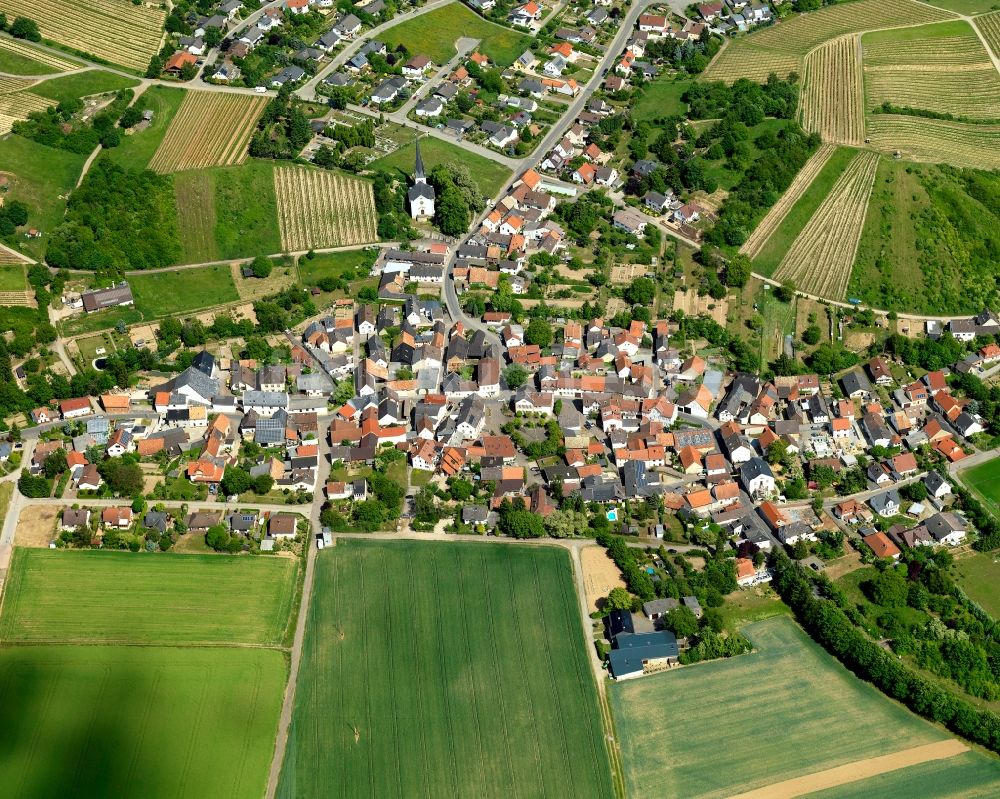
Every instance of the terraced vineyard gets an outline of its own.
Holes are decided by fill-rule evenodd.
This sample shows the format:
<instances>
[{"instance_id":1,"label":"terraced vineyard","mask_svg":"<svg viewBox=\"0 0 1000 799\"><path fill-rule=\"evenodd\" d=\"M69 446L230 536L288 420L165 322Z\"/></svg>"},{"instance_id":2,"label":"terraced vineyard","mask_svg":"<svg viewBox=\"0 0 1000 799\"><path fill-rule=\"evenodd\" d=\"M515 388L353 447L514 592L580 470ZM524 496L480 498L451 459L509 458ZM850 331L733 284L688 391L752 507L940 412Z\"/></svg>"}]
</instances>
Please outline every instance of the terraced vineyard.
<instances>
[{"instance_id":1,"label":"terraced vineyard","mask_svg":"<svg viewBox=\"0 0 1000 799\"><path fill-rule=\"evenodd\" d=\"M37 21L43 37L64 46L140 72L145 72L153 55L158 52L163 36L166 12L158 6L142 4L135 5L129 0L0 0L0 9L10 20L22 15Z\"/></svg>"},{"instance_id":2,"label":"terraced vineyard","mask_svg":"<svg viewBox=\"0 0 1000 799\"><path fill-rule=\"evenodd\" d=\"M29 59L50 68L50 73L62 72L77 68L79 65L67 59L60 58L50 52L34 48L19 40L5 38L0 40L0 50Z\"/></svg>"},{"instance_id":3,"label":"terraced vineyard","mask_svg":"<svg viewBox=\"0 0 1000 799\"><path fill-rule=\"evenodd\" d=\"M867 136L871 145L883 151L892 153L899 152L902 158L908 160L930 162L945 162L956 166L985 169L1000 169L1000 125L972 124L907 116L877 114L868 118Z\"/></svg>"},{"instance_id":4,"label":"terraced vineyard","mask_svg":"<svg viewBox=\"0 0 1000 799\"><path fill-rule=\"evenodd\" d=\"M1000 57L1000 11L976 17L973 22L986 39L990 47L994 54Z\"/></svg>"},{"instance_id":5,"label":"terraced vineyard","mask_svg":"<svg viewBox=\"0 0 1000 799\"><path fill-rule=\"evenodd\" d=\"M774 274L775 279L793 281L798 289L811 294L832 299L842 299L845 294L857 250L879 158L875 153L863 152L858 154L838 180L829 194L795 240Z\"/></svg>"},{"instance_id":6,"label":"terraced vineyard","mask_svg":"<svg viewBox=\"0 0 1000 799\"><path fill-rule=\"evenodd\" d=\"M200 91L192 91L186 96L171 123L164 138L149 164L149 168L160 173L238 164L246 161L248 144L260 115L268 102L268 98Z\"/></svg>"},{"instance_id":7,"label":"terraced vineyard","mask_svg":"<svg viewBox=\"0 0 1000 799\"><path fill-rule=\"evenodd\" d=\"M817 151L805 164L779 201L773 206L741 247L739 251L752 259L757 256L775 230L780 226L791 209L811 184L813 180L829 159L835 149L834 145L824 144Z\"/></svg>"},{"instance_id":8,"label":"terraced vineyard","mask_svg":"<svg viewBox=\"0 0 1000 799\"><path fill-rule=\"evenodd\" d=\"M370 243L378 240L376 225L377 216L371 184L366 181L349 178L329 171L291 167L280 167L275 170L275 185L283 251L293 252L319 248Z\"/></svg>"},{"instance_id":9,"label":"terraced vineyard","mask_svg":"<svg viewBox=\"0 0 1000 799\"><path fill-rule=\"evenodd\" d=\"M950 22L909 29L883 31L867 34L863 37L866 95L869 109L874 109L886 101L897 107L912 108L980 120L995 120L1000 118L1000 78L987 51L968 24L964 22Z\"/></svg>"},{"instance_id":10,"label":"terraced vineyard","mask_svg":"<svg viewBox=\"0 0 1000 799\"><path fill-rule=\"evenodd\" d=\"M847 34L888 27L921 24L950 19L948 12L909 0L860 0L830 6L792 18L736 41L722 50L704 72L705 79L732 81L739 77L763 79L772 71L784 78L789 71L802 72L804 58L809 51L829 40Z\"/></svg>"},{"instance_id":11,"label":"terraced vineyard","mask_svg":"<svg viewBox=\"0 0 1000 799\"><path fill-rule=\"evenodd\" d=\"M802 123L805 130L819 133L824 141L860 146L864 139L864 111L860 45L860 38L856 33L836 38L810 52L805 58L804 65L803 87L800 95Z\"/></svg>"},{"instance_id":12,"label":"terraced vineyard","mask_svg":"<svg viewBox=\"0 0 1000 799\"><path fill-rule=\"evenodd\" d=\"M27 119L29 113L46 110L49 106L56 105L55 101L35 95L25 91L6 94L0 94L0 135L5 135L11 131L12 126L15 121Z\"/></svg>"}]
</instances>

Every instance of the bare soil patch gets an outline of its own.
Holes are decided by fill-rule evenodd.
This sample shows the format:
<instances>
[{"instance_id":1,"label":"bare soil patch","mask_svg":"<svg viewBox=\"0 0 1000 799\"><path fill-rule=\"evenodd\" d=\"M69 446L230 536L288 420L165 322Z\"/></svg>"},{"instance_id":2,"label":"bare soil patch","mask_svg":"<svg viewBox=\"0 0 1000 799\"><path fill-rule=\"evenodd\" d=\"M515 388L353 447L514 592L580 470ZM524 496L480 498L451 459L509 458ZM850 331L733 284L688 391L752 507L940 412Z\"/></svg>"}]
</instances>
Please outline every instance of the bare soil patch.
<instances>
[{"instance_id":1,"label":"bare soil patch","mask_svg":"<svg viewBox=\"0 0 1000 799\"><path fill-rule=\"evenodd\" d=\"M728 308L728 299L716 300L708 296L699 296L696 289L689 289L685 291L678 290L674 291L673 310L683 310L686 315L708 315L720 325L725 326L727 322Z\"/></svg>"},{"instance_id":2,"label":"bare soil patch","mask_svg":"<svg viewBox=\"0 0 1000 799\"><path fill-rule=\"evenodd\" d=\"M55 523L60 511L59 507L47 505L25 507L21 512L15 532L15 545L20 546L40 548L47 548L54 536Z\"/></svg>"},{"instance_id":3,"label":"bare soil patch","mask_svg":"<svg viewBox=\"0 0 1000 799\"><path fill-rule=\"evenodd\" d=\"M589 546L581 549L581 560L584 584L588 607L592 612L599 610L598 604L599 600L603 600L614 587L626 587L619 570L604 548L597 546Z\"/></svg>"},{"instance_id":4,"label":"bare soil patch","mask_svg":"<svg viewBox=\"0 0 1000 799\"><path fill-rule=\"evenodd\" d=\"M732 796L730 799L790 799L845 784L854 782L933 760L945 759L967 751L968 747L955 738L943 741L922 745L891 754L862 760L777 783L762 788Z\"/></svg>"}]
</instances>

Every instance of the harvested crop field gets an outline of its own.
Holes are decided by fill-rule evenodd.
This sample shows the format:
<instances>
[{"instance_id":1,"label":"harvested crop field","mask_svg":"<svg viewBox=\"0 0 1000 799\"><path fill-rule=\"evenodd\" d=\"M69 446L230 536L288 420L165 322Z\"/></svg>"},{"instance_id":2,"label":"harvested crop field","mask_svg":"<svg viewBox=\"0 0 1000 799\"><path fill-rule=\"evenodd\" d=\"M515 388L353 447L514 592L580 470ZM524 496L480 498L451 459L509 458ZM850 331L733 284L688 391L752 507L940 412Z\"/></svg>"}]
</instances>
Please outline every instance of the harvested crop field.
<instances>
[{"instance_id":1,"label":"harvested crop field","mask_svg":"<svg viewBox=\"0 0 1000 799\"><path fill-rule=\"evenodd\" d=\"M35 84L37 80L30 78L0 75L0 95L7 94L24 90Z\"/></svg>"},{"instance_id":2,"label":"harvested crop field","mask_svg":"<svg viewBox=\"0 0 1000 799\"><path fill-rule=\"evenodd\" d=\"M843 299L848 285L880 156L868 151L858 155L837 181L829 194L795 240L775 272L775 280L793 280L797 288L807 293L830 299Z\"/></svg>"},{"instance_id":3,"label":"harvested crop field","mask_svg":"<svg viewBox=\"0 0 1000 799\"><path fill-rule=\"evenodd\" d=\"M612 787L598 704L568 553L560 548L464 543L341 540L319 554L289 740L278 797L420 796L425 797L610 797Z\"/></svg>"},{"instance_id":4,"label":"harvested crop field","mask_svg":"<svg viewBox=\"0 0 1000 799\"><path fill-rule=\"evenodd\" d=\"M859 35L851 34L832 40L810 52L806 57L802 91L800 97L803 127L806 131L819 133L824 141L852 145L862 145L864 138L864 107Z\"/></svg>"},{"instance_id":5,"label":"harvested crop field","mask_svg":"<svg viewBox=\"0 0 1000 799\"><path fill-rule=\"evenodd\" d=\"M987 41L994 55L1000 57L1000 10L996 12L980 16L975 18L974 23Z\"/></svg>"},{"instance_id":6,"label":"harvested crop field","mask_svg":"<svg viewBox=\"0 0 1000 799\"><path fill-rule=\"evenodd\" d=\"M217 643L278 644L283 640L291 609L297 562L283 558L175 555L168 553L141 555L126 552L74 551L17 548L14 553L5 591L0 637L5 643L95 643L190 644ZM251 606L233 598L253 596Z\"/></svg>"},{"instance_id":7,"label":"harvested crop field","mask_svg":"<svg viewBox=\"0 0 1000 799\"><path fill-rule=\"evenodd\" d=\"M11 131L14 122L27 119L29 114L38 111L43 111L47 108L56 104L53 100L40 97L28 91L20 91L4 94L0 92L0 135L5 135Z\"/></svg>"},{"instance_id":8,"label":"harvested crop field","mask_svg":"<svg viewBox=\"0 0 1000 799\"><path fill-rule=\"evenodd\" d=\"M602 546L589 546L583 548L580 553L583 577L588 606L592 612L600 610L600 601L606 598L612 589L618 587L625 588L627 587L617 566Z\"/></svg>"},{"instance_id":9,"label":"harvested crop field","mask_svg":"<svg viewBox=\"0 0 1000 799\"><path fill-rule=\"evenodd\" d=\"M753 259L758 255L770 237L780 226L797 201L801 198L836 149L833 145L823 144L805 164L781 198L771 208L741 247L739 252Z\"/></svg>"},{"instance_id":10,"label":"harvested crop field","mask_svg":"<svg viewBox=\"0 0 1000 799\"><path fill-rule=\"evenodd\" d=\"M367 244L378 240L376 225L377 216L371 182L347 177L330 171L295 167L277 167L274 172L275 189L283 250L290 252L304 251L310 249Z\"/></svg>"},{"instance_id":11,"label":"harvested crop field","mask_svg":"<svg viewBox=\"0 0 1000 799\"><path fill-rule=\"evenodd\" d=\"M909 116L879 114L868 117L867 134L871 145L886 153L899 153L902 159L926 162L944 162L956 166L983 169L1000 169L1000 125L972 124Z\"/></svg>"},{"instance_id":12,"label":"harvested crop field","mask_svg":"<svg viewBox=\"0 0 1000 799\"><path fill-rule=\"evenodd\" d=\"M37 21L43 37L71 49L96 56L110 63L117 64L138 72L145 72L153 55L159 51L163 35L166 12L158 5L134 4L128 0L0 0L0 12L5 12L10 20L22 15Z\"/></svg>"},{"instance_id":13,"label":"harvested crop field","mask_svg":"<svg viewBox=\"0 0 1000 799\"><path fill-rule=\"evenodd\" d=\"M874 109L886 102L897 107L918 109L969 119L989 121L1000 118L1000 77L986 49L967 23L958 21L905 29L874 32L864 35L865 84L868 108Z\"/></svg>"},{"instance_id":14,"label":"harvested crop field","mask_svg":"<svg viewBox=\"0 0 1000 799\"><path fill-rule=\"evenodd\" d=\"M789 617L777 617L745 626L742 631L753 641L756 651L749 655L678 669L611 686L609 693L621 742L629 795L718 799L861 761L952 738L885 697L876 688L854 677L807 636ZM767 740L768 746L746 748L747 741ZM698 724L679 724L678 719L698 719Z\"/></svg>"},{"instance_id":15,"label":"harvested crop field","mask_svg":"<svg viewBox=\"0 0 1000 799\"><path fill-rule=\"evenodd\" d=\"M10 38L2 38L0 42L0 52L15 62L20 62L25 68L17 71L17 74L31 75L48 74L63 72L81 66L70 60L61 58L48 51L33 47L23 41ZM1 71L12 72L9 67Z\"/></svg>"},{"instance_id":16,"label":"harvested crop field","mask_svg":"<svg viewBox=\"0 0 1000 799\"><path fill-rule=\"evenodd\" d=\"M268 98L200 91L192 91L186 96L169 127L164 138L149 164L149 168L160 173L238 164L246 160L248 144L260 115L268 102Z\"/></svg>"},{"instance_id":17,"label":"harvested crop field","mask_svg":"<svg viewBox=\"0 0 1000 799\"><path fill-rule=\"evenodd\" d=\"M818 10L791 18L735 41L720 51L704 73L704 79L731 81L742 76L762 81L773 71L783 78L790 71L802 72L802 59L811 50L829 40L847 34L889 27L933 22L952 18L947 12L910 0L860 0L853 2L826 6Z\"/></svg>"},{"instance_id":18,"label":"harvested crop field","mask_svg":"<svg viewBox=\"0 0 1000 799\"><path fill-rule=\"evenodd\" d=\"M147 799L200 799L211 796L232 799L259 799L264 793L287 669L282 652L260 649L82 646L23 646L0 648L0 721L6 742L4 758L0 758L0 783L6 796L91 798L140 797Z\"/></svg>"}]
</instances>

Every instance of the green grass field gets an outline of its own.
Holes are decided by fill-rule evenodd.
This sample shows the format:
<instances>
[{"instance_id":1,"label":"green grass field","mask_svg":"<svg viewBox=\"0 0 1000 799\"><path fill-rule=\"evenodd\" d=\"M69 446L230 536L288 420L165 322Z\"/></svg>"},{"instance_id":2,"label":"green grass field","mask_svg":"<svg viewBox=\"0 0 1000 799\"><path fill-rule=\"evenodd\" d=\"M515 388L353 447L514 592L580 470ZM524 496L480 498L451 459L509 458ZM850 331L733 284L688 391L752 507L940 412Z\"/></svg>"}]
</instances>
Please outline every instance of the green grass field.
<instances>
[{"instance_id":1,"label":"green grass field","mask_svg":"<svg viewBox=\"0 0 1000 799\"><path fill-rule=\"evenodd\" d=\"M27 290L27 283L25 267L22 265L6 265L0 266L0 291L23 291Z\"/></svg>"},{"instance_id":2,"label":"green grass field","mask_svg":"<svg viewBox=\"0 0 1000 799\"><path fill-rule=\"evenodd\" d=\"M666 116L683 114L687 109L687 105L681 100L681 96L691 84L690 80L671 79L661 77L648 84L643 88L641 96L632 107L632 117L637 121L649 121Z\"/></svg>"},{"instance_id":3,"label":"green grass field","mask_svg":"<svg viewBox=\"0 0 1000 799\"><path fill-rule=\"evenodd\" d=\"M495 197L512 173L506 167L492 160L433 137L424 137L421 147L421 156L427 171L439 164L461 164L466 167L484 195L491 198ZM372 163L372 168L396 171L402 176L409 177L413 173L415 157L415 145L411 143Z\"/></svg>"},{"instance_id":4,"label":"green grass field","mask_svg":"<svg viewBox=\"0 0 1000 799\"><path fill-rule=\"evenodd\" d=\"M301 282L306 285L314 285L320 280L327 277L339 277L347 271L353 271L362 267L367 267L372 260L371 253L362 249L317 254L314 259L299 258L298 269Z\"/></svg>"},{"instance_id":5,"label":"green grass field","mask_svg":"<svg viewBox=\"0 0 1000 799\"><path fill-rule=\"evenodd\" d=\"M810 799L906 799L976 799L1000 795L1000 760L971 751L947 759L932 761L886 773L861 781L809 794Z\"/></svg>"},{"instance_id":6,"label":"green grass field","mask_svg":"<svg viewBox=\"0 0 1000 799\"><path fill-rule=\"evenodd\" d=\"M6 643L42 642L175 644L212 643L280 644L283 639L295 588L296 561L284 558L204 556L163 554L150 555L93 551L66 551L17 548L11 566L0 625L0 638Z\"/></svg>"},{"instance_id":7,"label":"green grass field","mask_svg":"<svg viewBox=\"0 0 1000 799\"><path fill-rule=\"evenodd\" d=\"M822 167L812 182L767 241L753 263L754 271L769 277L773 273L798 235L827 195L851 160L857 155L857 151L846 147L838 147Z\"/></svg>"},{"instance_id":8,"label":"green grass field","mask_svg":"<svg viewBox=\"0 0 1000 799\"><path fill-rule=\"evenodd\" d=\"M126 325L132 325L143 321L141 313L133 307L120 307L99 312L79 315L59 323L57 326L62 335L66 337L71 337L114 329L120 321Z\"/></svg>"},{"instance_id":9,"label":"green grass field","mask_svg":"<svg viewBox=\"0 0 1000 799\"><path fill-rule=\"evenodd\" d=\"M229 264L217 264L191 269L160 271L128 276L136 306L145 320L157 319L169 315L186 313L200 309L238 301L239 296L233 281Z\"/></svg>"},{"instance_id":10,"label":"green grass field","mask_svg":"<svg viewBox=\"0 0 1000 799\"><path fill-rule=\"evenodd\" d=\"M990 506L994 513L1000 515L1000 457L998 457L961 472L961 481Z\"/></svg>"},{"instance_id":11,"label":"green grass field","mask_svg":"<svg viewBox=\"0 0 1000 799\"><path fill-rule=\"evenodd\" d=\"M884 697L876 688L855 678L808 637L790 618L778 617L746 626L743 630L758 650L752 654L611 685L610 697L621 742L629 796L685 797L724 797L865 758L879 756L947 738L946 734Z\"/></svg>"},{"instance_id":12,"label":"green grass field","mask_svg":"<svg viewBox=\"0 0 1000 799\"><path fill-rule=\"evenodd\" d=\"M10 797L142 797L146 799L200 799L208 796L235 799L257 799L264 794L287 668L283 653L261 649L28 646L0 648L0 726L4 731L4 755L0 760L0 792ZM259 606L243 593L225 597L251 613ZM75 621L85 623L90 613L104 613L106 604L75 613ZM149 610L169 618L170 608L149 606Z\"/></svg>"},{"instance_id":13,"label":"green grass field","mask_svg":"<svg viewBox=\"0 0 1000 799\"><path fill-rule=\"evenodd\" d=\"M180 172L174 175L176 203L185 263L199 263L216 260L274 254L282 251L272 164L266 161L250 161L242 166Z\"/></svg>"},{"instance_id":14,"label":"green grass field","mask_svg":"<svg viewBox=\"0 0 1000 799\"><path fill-rule=\"evenodd\" d=\"M955 567L960 585L973 600L977 602L995 618L1000 618L1000 595L997 590L997 586L1000 582L1000 564L993 553L971 553L956 560Z\"/></svg>"},{"instance_id":15,"label":"green grass field","mask_svg":"<svg viewBox=\"0 0 1000 799\"><path fill-rule=\"evenodd\" d=\"M513 63L531 44L531 39L525 35L483 19L461 3L456 2L393 26L379 35L380 40L384 42L390 50L403 43L412 55L425 54L439 67L447 63L456 55L455 42L458 38L465 37L480 39L479 49L499 66L506 67Z\"/></svg>"},{"instance_id":16,"label":"green grass field","mask_svg":"<svg viewBox=\"0 0 1000 799\"><path fill-rule=\"evenodd\" d=\"M81 98L90 95L116 91L137 86L139 82L135 79L101 70L90 70L51 79L31 88L31 93L61 102L68 100Z\"/></svg>"},{"instance_id":17,"label":"green grass field","mask_svg":"<svg viewBox=\"0 0 1000 799\"><path fill-rule=\"evenodd\" d=\"M48 74L58 71L51 67L33 59L0 47L0 72L23 76L32 76Z\"/></svg>"},{"instance_id":18,"label":"green grass field","mask_svg":"<svg viewBox=\"0 0 1000 799\"><path fill-rule=\"evenodd\" d=\"M984 13L997 8L997 0L933 0L928 4L944 9L971 16L977 14Z\"/></svg>"},{"instance_id":19,"label":"green grass field","mask_svg":"<svg viewBox=\"0 0 1000 799\"><path fill-rule=\"evenodd\" d=\"M0 140L0 172L11 172L15 177L8 197L25 203L29 210L28 227L35 227L47 235L62 221L66 204L59 196L68 194L76 184L87 156L45 146L16 135L12 135ZM39 259L45 246L45 237L38 239L23 239L18 241L24 251Z\"/></svg>"},{"instance_id":20,"label":"green grass field","mask_svg":"<svg viewBox=\"0 0 1000 799\"><path fill-rule=\"evenodd\" d=\"M163 138L170 123L185 95L184 90L163 86L150 86L137 101L137 106L144 110L153 110L154 116L149 127L140 132L123 136L119 146L105 151L105 155L113 161L129 169L145 169Z\"/></svg>"},{"instance_id":21,"label":"green grass field","mask_svg":"<svg viewBox=\"0 0 1000 799\"><path fill-rule=\"evenodd\" d=\"M289 744L278 794L282 797L426 796L501 797L611 797L612 790L595 689L582 632L568 554L558 549L465 543L343 541L319 554Z\"/></svg>"}]
</instances>

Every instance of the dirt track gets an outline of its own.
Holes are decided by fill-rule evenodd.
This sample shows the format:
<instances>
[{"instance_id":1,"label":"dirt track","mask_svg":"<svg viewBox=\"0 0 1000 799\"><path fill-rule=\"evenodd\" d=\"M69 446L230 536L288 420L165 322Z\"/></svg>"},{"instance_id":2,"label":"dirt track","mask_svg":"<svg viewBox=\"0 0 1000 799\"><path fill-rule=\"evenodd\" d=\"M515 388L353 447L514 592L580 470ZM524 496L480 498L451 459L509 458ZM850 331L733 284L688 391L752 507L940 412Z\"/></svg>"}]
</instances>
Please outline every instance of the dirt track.
<instances>
[{"instance_id":1,"label":"dirt track","mask_svg":"<svg viewBox=\"0 0 1000 799\"><path fill-rule=\"evenodd\" d=\"M911 748L893 754L866 759L776 783L751 791L734 795L729 799L790 799L837 786L862 780L878 775L929 761L948 758L967 751L968 747L955 738Z\"/></svg>"}]
</instances>

